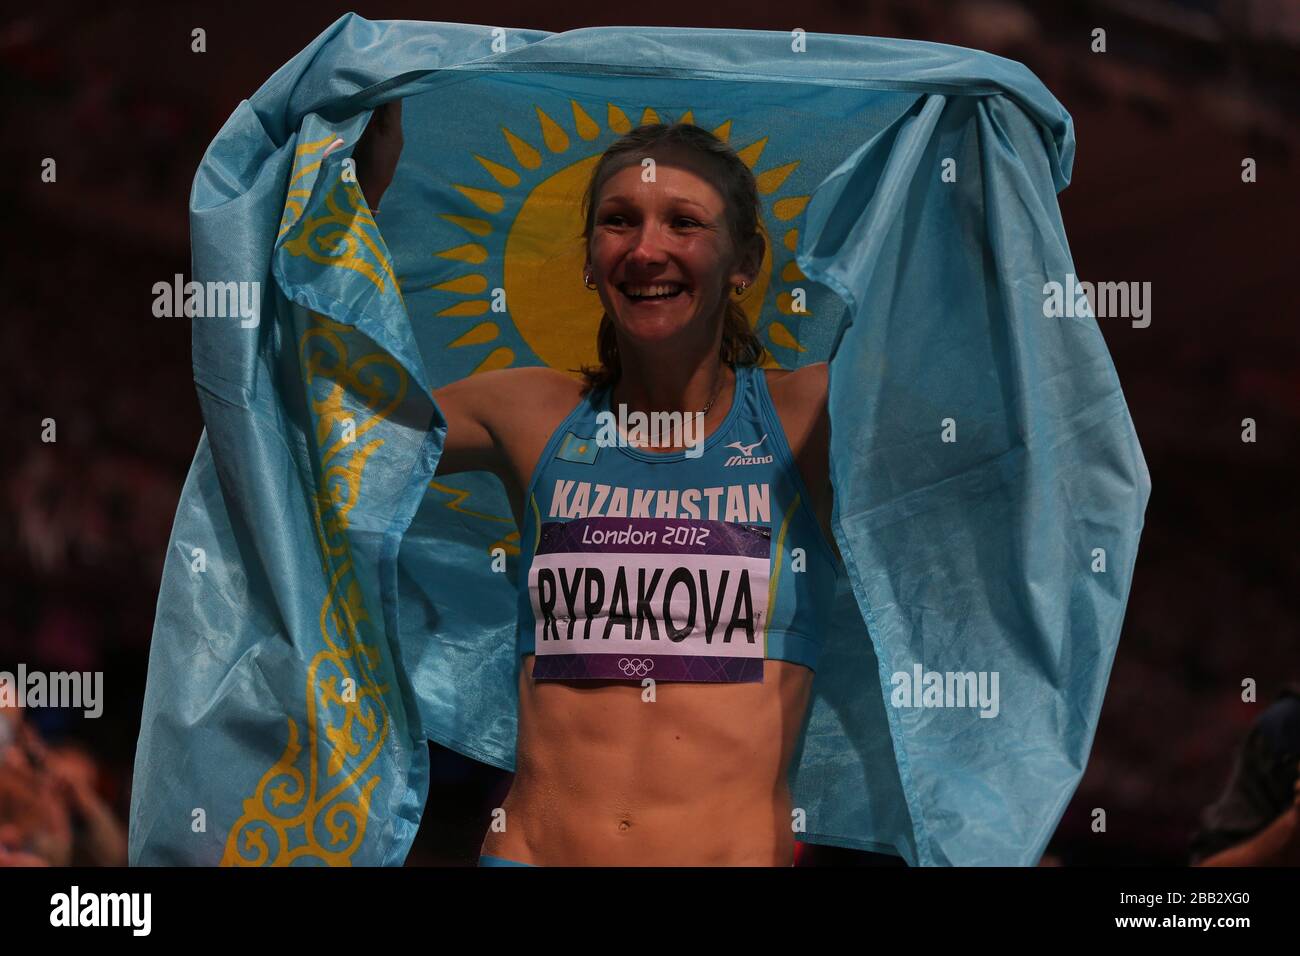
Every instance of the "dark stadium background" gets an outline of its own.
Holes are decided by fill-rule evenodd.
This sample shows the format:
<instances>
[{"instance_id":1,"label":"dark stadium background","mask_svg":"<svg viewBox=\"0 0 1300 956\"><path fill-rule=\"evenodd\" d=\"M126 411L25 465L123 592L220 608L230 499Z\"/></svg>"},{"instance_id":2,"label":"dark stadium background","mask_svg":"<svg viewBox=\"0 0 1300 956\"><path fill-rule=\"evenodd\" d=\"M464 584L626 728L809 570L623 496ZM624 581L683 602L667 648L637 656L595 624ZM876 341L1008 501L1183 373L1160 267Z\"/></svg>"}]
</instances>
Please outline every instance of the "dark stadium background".
<instances>
[{"instance_id":1,"label":"dark stadium background","mask_svg":"<svg viewBox=\"0 0 1300 956\"><path fill-rule=\"evenodd\" d=\"M190 270L187 199L204 150L235 106L339 16L461 21L550 30L624 23L902 36L975 47L1025 62L1073 115L1078 142L1073 182L1059 200L1080 279L1152 282L1152 325L1138 330L1122 319L1100 319L1142 442L1154 485L1123 634L1090 762L1044 862L1065 865L1183 863L1199 812L1220 792L1242 738L1285 681L1299 679L1296 469L1299 414L1296 214L1300 211L1300 4L1285 1L1139 0L1132 2L803 2L796 6L660 0L619 19L607 4L569 3L552 15L524 2L477 5L471 18L445 2L73 4L51 0L0 15L2 208L9 223L0 270L0 395L5 428L0 523L0 669L104 670L106 711L99 721L51 710L27 713L48 744L77 749L95 763L97 791L124 822L161 565L178 497L202 424L191 378L189 322L152 317L152 284ZM507 776L434 747L432 796L410 864L471 864ZM813 851L799 863L873 863L865 854ZM57 189L39 182L40 160L50 155L60 162ZM190 53L189 30L207 30L208 53ZM1108 53L1090 53L1090 30L1107 29ZM40 421L58 420L58 444L40 442ZM1241 681L1258 680L1259 703L1242 703ZM1245 156L1258 162L1258 183L1240 181ZM1258 442L1241 442L1241 419L1258 422ZM1095 807L1107 810L1106 833L1089 828Z\"/></svg>"}]
</instances>

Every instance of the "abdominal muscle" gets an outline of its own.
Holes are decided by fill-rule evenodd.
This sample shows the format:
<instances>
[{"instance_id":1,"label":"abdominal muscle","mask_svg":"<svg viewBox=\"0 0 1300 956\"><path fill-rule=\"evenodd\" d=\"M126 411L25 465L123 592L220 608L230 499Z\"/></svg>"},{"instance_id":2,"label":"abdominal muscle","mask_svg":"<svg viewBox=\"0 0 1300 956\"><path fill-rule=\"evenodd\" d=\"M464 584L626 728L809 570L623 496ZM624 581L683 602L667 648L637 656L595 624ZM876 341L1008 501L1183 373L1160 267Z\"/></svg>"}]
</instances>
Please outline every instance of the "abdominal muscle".
<instances>
[{"instance_id":1,"label":"abdominal muscle","mask_svg":"<svg viewBox=\"0 0 1300 956\"><path fill-rule=\"evenodd\" d=\"M525 656L521 672L516 775L504 804L504 830L489 829L481 852L539 866L790 866L794 852L791 798L785 781L807 708L813 673L802 665L766 659L763 683L662 682L654 685L655 701L644 701L640 683L612 681L532 681L534 655Z\"/></svg>"}]
</instances>

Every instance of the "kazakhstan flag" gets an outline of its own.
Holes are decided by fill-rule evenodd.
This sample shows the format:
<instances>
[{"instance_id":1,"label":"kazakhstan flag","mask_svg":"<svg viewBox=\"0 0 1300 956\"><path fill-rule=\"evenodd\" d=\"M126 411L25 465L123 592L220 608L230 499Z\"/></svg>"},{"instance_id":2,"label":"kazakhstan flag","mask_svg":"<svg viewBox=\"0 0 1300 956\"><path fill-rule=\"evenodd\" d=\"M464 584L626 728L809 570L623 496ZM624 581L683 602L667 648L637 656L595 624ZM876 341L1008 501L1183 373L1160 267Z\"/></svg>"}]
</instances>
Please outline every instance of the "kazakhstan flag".
<instances>
[{"instance_id":1,"label":"kazakhstan flag","mask_svg":"<svg viewBox=\"0 0 1300 956\"><path fill-rule=\"evenodd\" d=\"M427 739L501 768L514 769L517 710L514 589L519 540L501 484L484 472L434 478L447 427L430 390L483 369L540 364L566 369L594 360L598 306L583 288L578 195L602 150L640 123L687 121L726 140L755 173L771 239L749 317L782 368L829 359L834 532L846 569L790 779L794 805L807 811L805 841L895 853L914 865L1034 864L1040 857L1084 771L1117 644L1151 484L1099 324L1092 316L1044 317L1045 286L1075 273L1055 196L1069 181L1075 143L1069 115L1022 64L956 46L856 36L711 29L602 27L557 34L451 23L375 22L345 15L237 108L206 152L190 194L194 281L260 284L258 321L194 318L193 371L206 426L180 500L159 597L132 798L129 853L133 864L402 864L428 795ZM345 164L376 106L401 97L406 148L377 223ZM895 706L893 674L996 673L999 711ZM508 573L485 574L495 548L507 555Z\"/></svg>"}]
</instances>

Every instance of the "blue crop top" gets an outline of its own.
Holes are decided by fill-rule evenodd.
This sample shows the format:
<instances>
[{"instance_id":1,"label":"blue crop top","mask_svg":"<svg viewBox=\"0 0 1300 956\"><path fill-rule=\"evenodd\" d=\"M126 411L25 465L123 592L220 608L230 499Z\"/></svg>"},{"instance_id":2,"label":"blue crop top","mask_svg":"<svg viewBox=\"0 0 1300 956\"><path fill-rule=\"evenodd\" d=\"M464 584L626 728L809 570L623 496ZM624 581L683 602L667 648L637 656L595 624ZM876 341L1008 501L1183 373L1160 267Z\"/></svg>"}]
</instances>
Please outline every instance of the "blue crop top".
<instances>
[{"instance_id":1,"label":"blue crop top","mask_svg":"<svg viewBox=\"0 0 1300 956\"><path fill-rule=\"evenodd\" d=\"M816 669L841 567L821 529L773 405L762 368L738 366L733 403L722 425L706 438L702 454L654 452L607 440L617 434L607 387L590 391L552 434L534 472L527 492L518 581L518 651L535 656L533 679L666 680L720 682L762 682L764 659L784 660Z\"/></svg>"}]
</instances>

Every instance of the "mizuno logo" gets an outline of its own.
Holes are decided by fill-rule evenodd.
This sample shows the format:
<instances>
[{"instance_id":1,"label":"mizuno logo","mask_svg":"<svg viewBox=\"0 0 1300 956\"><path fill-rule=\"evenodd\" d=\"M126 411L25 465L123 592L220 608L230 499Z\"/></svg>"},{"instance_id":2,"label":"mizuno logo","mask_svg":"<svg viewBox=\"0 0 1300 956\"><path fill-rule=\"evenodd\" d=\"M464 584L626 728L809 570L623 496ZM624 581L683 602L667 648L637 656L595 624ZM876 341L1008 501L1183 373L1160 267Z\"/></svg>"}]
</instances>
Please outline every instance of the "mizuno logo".
<instances>
[{"instance_id":1,"label":"mizuno logo","mask_svg":"<svg viewBox=\"0 0 1300 956\"><path fill-rule=\"evenodd\" d=\"M768 464L773 461L773 455L759 456L754 456L754 450L766 440L767 434L754 443L732 442L725 447L736 449L740 454L730 456L724 463L724 467L747 465Z\"/></svg>"},{"instance_id":2,"label":"mizuno logo","mask_svg":"<svg viewBox=\"0 0 1300 956\"><path fill-rule=\"evenodd\" d=\"M756 442L747 445L740 442L733 442L725 447L734 448L741 452L741 456L747 458L753 456L753 450L767 438L766 433L761 439Z\"/></svg>"}]
</instances>

